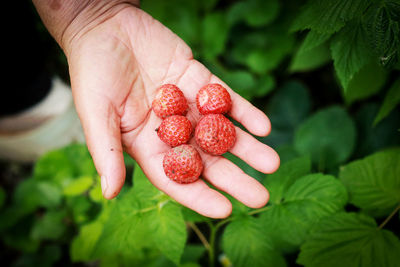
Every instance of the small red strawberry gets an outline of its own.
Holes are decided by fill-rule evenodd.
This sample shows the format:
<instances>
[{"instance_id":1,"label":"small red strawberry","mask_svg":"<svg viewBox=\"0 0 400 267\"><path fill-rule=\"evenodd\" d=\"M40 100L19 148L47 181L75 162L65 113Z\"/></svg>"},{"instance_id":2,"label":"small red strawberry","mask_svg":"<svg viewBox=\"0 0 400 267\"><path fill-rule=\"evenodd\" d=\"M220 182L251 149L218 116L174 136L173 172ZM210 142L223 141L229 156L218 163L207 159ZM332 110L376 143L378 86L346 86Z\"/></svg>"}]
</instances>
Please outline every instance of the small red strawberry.
<instances>
[{"instance_id":1,"label":"small red strawberry","mask_svg":"<svg viewBox=\"0 0 400 267\"><path fill-rule=\"evenodd\" d=\"M157 116L163 119L171 115L184 115L187 113L188 105L187 101L182 91L176 86L172 84L165 84L159 88L154 100L153 99L152 106L153 110Z\"/></svg>"},{"instance_id":2,"label":"small red strawberry","mask_svg":"<svg viewBox=\"0 0 400 267\"><path fill-rule=\"evenodd\" d=\"M231 98L229 93L224 87L219 84L208 84L200 89L196 97L196 104L198 109L200 113L204 115L209 114L223 114L229 112L232 106Z\"/></svg>"},{"instance_id":3,"label":"small red strawberry","mask_svg":"<svg viewBox=\"0 0 400 267\"><path fill-rule=\"evenodd\" d=\"M207 153L214 155L221 155L228 151L234 144L236 140L236 132L233 123L222 114L210 114L204 116L199 120L195 130L195 135L196 141L200 148Z\"/></svg>"},{"instance_id":4,"label":"small red strawberry","mask_svg":"<svg viewBox=\"0 0 400 267\"><path fill-rule=\"evenodd\" d=\"M188 142L191 136L192 132L192 125L190 121L186 117L179 115L173 115L164 119L160 125L156 130L159 137L162 141L173 147L183 144Z\"/></svg>"},{"instance_id":5,"label":"small red strawberry","mask_svg":"<svg viewBox=\"0 0 400 267\"><path fill-rule=\"evenodd\" d=\"M192 183L198 179L203 169L202 161L200 155L196 149L191 145L184 144L170 149L164 157L163 162L163 166L165 174L172 180L179 183L183 184L188 183Z\"/></svg>"}]
</instances>

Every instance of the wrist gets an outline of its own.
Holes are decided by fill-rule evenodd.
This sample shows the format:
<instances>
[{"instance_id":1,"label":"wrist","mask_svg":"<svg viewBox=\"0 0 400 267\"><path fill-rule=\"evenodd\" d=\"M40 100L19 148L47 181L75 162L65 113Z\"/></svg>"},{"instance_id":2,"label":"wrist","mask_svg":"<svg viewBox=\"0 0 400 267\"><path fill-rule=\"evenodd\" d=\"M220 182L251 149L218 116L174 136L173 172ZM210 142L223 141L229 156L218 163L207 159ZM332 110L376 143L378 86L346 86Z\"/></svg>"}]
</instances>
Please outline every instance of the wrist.
<instances>
[{"instance_id":1,"label":"wrist","mask_svg":"<svg viewBox=\"0 0 400 267\"><path fill-rule=\"evenodd\" d=\"M67 53L74 39L79 38L78 37L114 15L123 8L129 5L139 7L139 0L121 1L123 0L97 0L75 1L49 0L32 0L43 22L50 33L67 55Z\"/></svg>"}]
</instances>

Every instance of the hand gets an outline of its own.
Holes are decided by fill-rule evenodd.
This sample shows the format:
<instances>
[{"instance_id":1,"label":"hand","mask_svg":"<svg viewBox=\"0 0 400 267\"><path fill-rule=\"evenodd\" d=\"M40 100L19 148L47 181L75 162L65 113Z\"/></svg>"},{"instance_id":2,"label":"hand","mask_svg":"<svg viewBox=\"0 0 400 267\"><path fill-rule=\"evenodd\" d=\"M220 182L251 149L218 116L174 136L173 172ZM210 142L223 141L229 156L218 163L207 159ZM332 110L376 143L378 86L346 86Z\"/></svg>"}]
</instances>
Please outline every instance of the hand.
<instances>
[{"instance_id":1,"label":"hand","mask_svg":"<svg viewBox=\"0 0 400 267\"><path fill-rule=\"evenodd\" d=\"M176 84L184 93L188 100L190 109L187 116L192 122L196 122L199 118L195 103L196 92L203 86L209 83L219 83L228 88L232 98L233 106L230 115L255 135L264 136L270 132L270 123L266 115L237 94L192 57L191 50L181 39L160 23L136 7L124 4L113 9L109 16L97 23L93 23L70 40L67 51L71 80L75 102L85 133L88 146L102 180L103 195L107 198L114 198L122 188L126 176L122 151L127 151L139 164L146 175L155 186L179 202L203 215L215 218L227 217L231 212L232 207L227 198L217 191L212 189L201 179L192 184L182 185L169 180L164 173L162 165L163 157L169 147L160 140L155 132L161 121L151 110L151 103L159 86L166 83ZM249 207L256 208L264 206L268 200L268 192L259 182L245 174L241 169L228 160L220 156L211 156L198 149L203 160L204 170L202 177L219 189L228 193ZM273 149L259 142L249 134L236 127L237 135L236 145L229 151L260 171L266 173L274 172L279 167L279 157Z\"/></svg>"}]
</instances>

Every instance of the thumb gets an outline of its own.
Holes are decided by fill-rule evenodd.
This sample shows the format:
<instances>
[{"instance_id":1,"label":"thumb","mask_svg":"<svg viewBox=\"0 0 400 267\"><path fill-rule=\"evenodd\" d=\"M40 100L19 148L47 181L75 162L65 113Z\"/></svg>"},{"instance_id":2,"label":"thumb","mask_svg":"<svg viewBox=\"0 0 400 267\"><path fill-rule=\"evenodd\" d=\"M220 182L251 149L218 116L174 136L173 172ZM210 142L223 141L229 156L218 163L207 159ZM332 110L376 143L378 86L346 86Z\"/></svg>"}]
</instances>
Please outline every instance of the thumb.
<instances>
[{"instance_id":1,"label":"thumb","mask_svg":"<svg viewBox=\"0 0 400 267\"><path fill-rule=\"evenodd\" d=\"M108 199L114 198L120 191L124 183L125 177L125 168L121 141L120 122L120 118L114 106L107 97L100 94L102 85L97 82L82 78L81 80L71 79L76 108L81 121L88 147L99 175L101 176L101 184L103 196Z\"/></svg>"}]
</instances>

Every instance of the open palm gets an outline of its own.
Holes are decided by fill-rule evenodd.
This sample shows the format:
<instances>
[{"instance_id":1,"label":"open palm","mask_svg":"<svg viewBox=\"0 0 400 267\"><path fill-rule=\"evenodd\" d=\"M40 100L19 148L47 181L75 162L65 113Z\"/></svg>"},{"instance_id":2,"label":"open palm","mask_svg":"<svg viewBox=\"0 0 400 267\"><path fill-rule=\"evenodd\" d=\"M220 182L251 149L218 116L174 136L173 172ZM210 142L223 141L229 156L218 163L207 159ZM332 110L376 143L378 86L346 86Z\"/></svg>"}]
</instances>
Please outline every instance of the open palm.
<instances>
[{"instance_id":1,"label":"open palm","mask_svg":"<svg viewBox=\"0 0 400 267\"><path fill-rule=\"evenodd\" d=\"M163 156L169 147L160 140L155 131L161 121L151 110L151 103L159 86L166 83L176 84L184 93L189 103L188 117L194 126L200 115L195 106L195 97L198 90L207 83L220 83L229 89L233 103L232 110L229 115L246 127L253 134L263 136L270 132L270 122L264 114L229 88L200 63L193 59L190 48L178 37L163 25L141 10L129 5L121 7L108 18L94 26L74 40L68 57L73 91L76 105L85 133L89 149L93 157L96 167L102 178L103 195L108 198L115 197L122 188L125 177L125 170L122 151L127 151L140 165L146 175L155 186L179 202L203 215L216 218L227 217L233 208L227 198L217 191L211 188L201 179L191 184L184 185L176 183L167 178L162 167ZM220 156L211 156L198 149L203 160L204 168L202 178L221 190L226 192L250 207L257 208L265 205L268 200L268 192L259 182L245 174L241 169L228 160ZM279 167L279 158L276 152L239 128L236 128L237 136L236 144L230 151L261 172L270 173Z\"/></svg>"}]
</instances>

